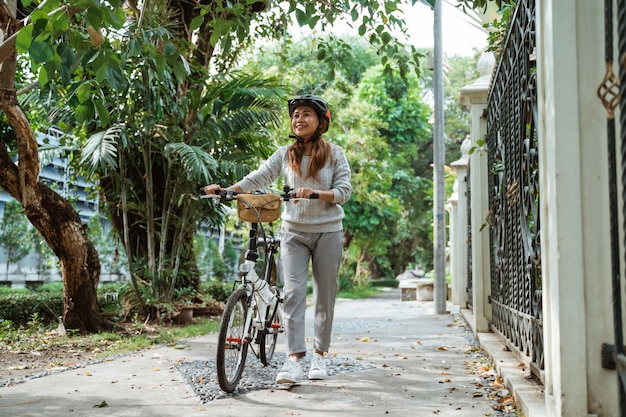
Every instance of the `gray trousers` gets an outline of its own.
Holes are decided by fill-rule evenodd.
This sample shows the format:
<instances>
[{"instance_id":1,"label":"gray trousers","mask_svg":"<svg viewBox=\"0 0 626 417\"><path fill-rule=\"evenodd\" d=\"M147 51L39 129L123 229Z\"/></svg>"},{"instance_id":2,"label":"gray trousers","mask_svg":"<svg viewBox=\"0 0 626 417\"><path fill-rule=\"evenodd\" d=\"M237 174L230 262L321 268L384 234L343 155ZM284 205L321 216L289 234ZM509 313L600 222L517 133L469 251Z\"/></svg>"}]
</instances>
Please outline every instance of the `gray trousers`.
<instances>
[{"instance_id":1,"label":"gray trousers","mask_svg":"<svg viewBox=\"0 0 626 417\"><path fill-rule=\"evenodd\" d=\"M284 285L284 308L286 343L287 354L306 353L305 334L305 318L307 287L309 272L309 262L312 266L314 305L314 348L324 352L328 352L331 338L335 301L338 290L338 271L342 254L342 231L322 233L308 233L281 229L281 260L283 269Z\"/></svg>"}]
</instances>

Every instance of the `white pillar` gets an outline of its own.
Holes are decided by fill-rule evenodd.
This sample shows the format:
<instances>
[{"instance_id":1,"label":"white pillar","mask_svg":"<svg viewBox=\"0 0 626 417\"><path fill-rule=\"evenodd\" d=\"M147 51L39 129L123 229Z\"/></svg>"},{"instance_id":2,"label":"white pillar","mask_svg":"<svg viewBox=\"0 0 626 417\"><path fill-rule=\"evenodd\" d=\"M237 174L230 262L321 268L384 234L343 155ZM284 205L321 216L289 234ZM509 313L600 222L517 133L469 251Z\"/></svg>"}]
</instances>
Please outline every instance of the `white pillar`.
<instances>
[{"instance_id":1,"label":"white pillar","mask_svg":"<svg viewBox=\"0 0 626 417\"><path fill-rule=\"evenodd\" d=\"M451 286L451 294L452 302L463 308L467 308L467 295L466 291L468 283L467 268L468 270L468 247L467 243L468 237L467 230L468 224L467 219L468 213L467 182L466 174L469 161L469 151L471 147L471 140L465 139L461 146L462 157L449 165L455 171L456 175L453 194L448 201L451 206L450 221L450 270L452 279Z\"/></svg>"},{"instance_id":2,"label":"white pillar","mask_svg":"<svg viewBox=\"0 0 626 417\"><path fill-rule=\"evenodd\" d=\"M478 140L484 140L486 135L486 119L482 116L486 107L490 80L495 59L492 53L484 53L479 60L477 68L481 76L472 84L461 89L461 101L470 111L471 124L470 137L472 147L476 147L474 152L470 156L470 192L472 249L471 247L472 267L472 284L473 292L472 296L474 324L475 331L484 332L489 331L489 324L491 317L491 310L488 298L490 294L490 270L489 237L488 228L481 229L486 220L489 211L488 202L488 177L487 154L479 149Z\"/></svg>"},{"instance_id":3,"label":"white pillar","mask_svg":"<svg viewBox=\"0 0 626 417\"><path fill-rule=\"evenodd\" d=\"M595 93L604 76L604 43L603 2L583 0L537 0L537 54L541 219L541 238L545 371L545 386L547 414L552 417L618 416L617 377L616 372L601 369L600 344L613 341L611 299L611 270L610 265L606 113ZM615 71L619 59L616 55Z\"/></svg>"}]
</instances>

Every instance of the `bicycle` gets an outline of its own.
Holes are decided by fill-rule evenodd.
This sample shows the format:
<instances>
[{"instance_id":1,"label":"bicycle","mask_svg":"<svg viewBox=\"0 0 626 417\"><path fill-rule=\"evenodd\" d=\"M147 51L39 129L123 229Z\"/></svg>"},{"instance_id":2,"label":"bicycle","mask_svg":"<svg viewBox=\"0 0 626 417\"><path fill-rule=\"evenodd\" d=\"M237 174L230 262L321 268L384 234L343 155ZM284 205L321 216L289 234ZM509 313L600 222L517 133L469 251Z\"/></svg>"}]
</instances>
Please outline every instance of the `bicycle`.
<instances>
[{"instance_id":1,"label":"bicycle","mask_svg":"<svg viewBox=\"0 0 626 417\"><path fill-rule=\"evenodd\" d=\"M216 362L219 386L223 391L230 393L234 391L242 375L249 348L264 366L270 365L279 335L284 332L283 299L280 289L271 281L277 271L276 258L280 244L280 238L275 236L267 236L262 223L275 221L280 215L281 201L305 200L293 196L290 188L286 186L283 194L267 193L240 193L229 190L222 190L213 195L205 195L201 198L218 198L223 202L237 200L237 212L241 220L251 223L247 248L244 261L239 268L239 276L234 285L240 284L233 291L226 302L220 325L217 349ZM263 248L265 252L264 266L260 277L254 268L259 260L259 248ZM310 198L320 198L317 194Z\"/></svg>"}]
</instances>

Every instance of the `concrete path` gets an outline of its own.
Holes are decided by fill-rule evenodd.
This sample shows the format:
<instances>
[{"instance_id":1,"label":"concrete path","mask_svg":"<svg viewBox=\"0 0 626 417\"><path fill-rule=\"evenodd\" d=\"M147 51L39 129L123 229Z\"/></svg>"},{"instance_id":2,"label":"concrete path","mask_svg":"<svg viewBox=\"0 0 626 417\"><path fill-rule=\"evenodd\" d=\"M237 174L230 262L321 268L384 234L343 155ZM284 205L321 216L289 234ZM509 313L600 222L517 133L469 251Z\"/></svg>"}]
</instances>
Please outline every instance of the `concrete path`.
<instances>
[{"instance_id":1,"label":"concrete path","mask_svg":"<svg viewBox=\"0 0 626 417\"><path fill-rule=\"evenodd\" d=\"M466 362L472 361L471 334L457 315L434 315L432 302L400 301L400 290L388 290L375 297L362 300L338 299L331 353L373 365L371 369L335 375L324 381L307 381L290 389L267 389L202 403L175 367L180 362L215 358L216 335L212 334L185 342L185 349L162 347L136 353L113 360L66 371L0 389L0 416L64 416L176 417L187 416L360 416L461 416L466 417L497 416L478 376L469 372ZM309 328L312 321L309 310L307 321Z\"/></svg>"}]
</instances>

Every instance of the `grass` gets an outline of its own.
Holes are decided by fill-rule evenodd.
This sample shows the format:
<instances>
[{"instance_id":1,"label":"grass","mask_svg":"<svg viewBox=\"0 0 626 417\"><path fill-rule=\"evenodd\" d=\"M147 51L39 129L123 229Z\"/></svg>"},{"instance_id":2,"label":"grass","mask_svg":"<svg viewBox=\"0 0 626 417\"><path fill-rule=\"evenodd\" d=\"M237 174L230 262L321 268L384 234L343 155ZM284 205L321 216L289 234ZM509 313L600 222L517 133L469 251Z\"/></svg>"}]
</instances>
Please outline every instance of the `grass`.
<instances>
[{"instance_id":1,"label":"grass","mask_svg":"<svg viewBox=\"0 0 626 417\"><path fill-rule=\"evenodd\" d=\"M353 287L348 291L340 291L337 296L338 298L359 299L366 298L378 294L383 290L379 287L369 287L361 288L357 287Z\"/></svg>"},{"instance_id":2,"label":"grass","mask_svg":"<svg viewBox=\"0 0 626 417\"><path fill-rule=\"evenodd\" d=\"M103 332L95 334L82 335L70 332L66 335L60 335L55 328L49 328L36 323L32 323L19 329L9 328L6 321L0 331L0 348L16 352L29 352L53 349L74 349L91 351L96 358L103 358L133 351L147 349L159 345L175 345L181 340L215 332L219 329L219 318L211 317L195 317L194 323L184 326L166 324L146 325L134 322L126 324L123 330L116 332Z\"/></svg>"}]
</instances>

